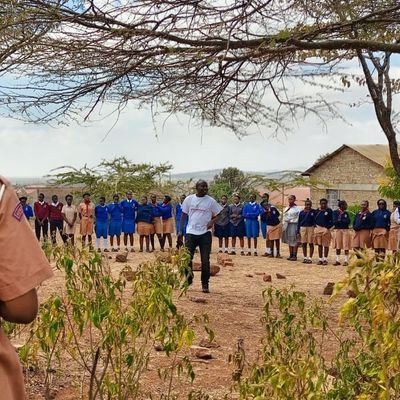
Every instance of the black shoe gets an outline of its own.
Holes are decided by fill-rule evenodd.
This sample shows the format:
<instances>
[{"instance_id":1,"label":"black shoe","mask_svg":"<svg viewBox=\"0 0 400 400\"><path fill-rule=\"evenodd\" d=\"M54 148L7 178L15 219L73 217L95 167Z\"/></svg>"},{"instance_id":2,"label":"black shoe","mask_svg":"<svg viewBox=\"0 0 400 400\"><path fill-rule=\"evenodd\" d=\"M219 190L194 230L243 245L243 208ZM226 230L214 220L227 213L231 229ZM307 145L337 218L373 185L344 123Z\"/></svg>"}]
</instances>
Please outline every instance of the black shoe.
<instances>
[{"instance_id":1,"label":"black shoe","mask_svg":"<svg viewBox=\"0 0 400 400\"><path fill-rule=\"evenodd\" d=\"M208 284L202 284L202 292L205 293L210 293Z\"/></svg>"}]
</instances>

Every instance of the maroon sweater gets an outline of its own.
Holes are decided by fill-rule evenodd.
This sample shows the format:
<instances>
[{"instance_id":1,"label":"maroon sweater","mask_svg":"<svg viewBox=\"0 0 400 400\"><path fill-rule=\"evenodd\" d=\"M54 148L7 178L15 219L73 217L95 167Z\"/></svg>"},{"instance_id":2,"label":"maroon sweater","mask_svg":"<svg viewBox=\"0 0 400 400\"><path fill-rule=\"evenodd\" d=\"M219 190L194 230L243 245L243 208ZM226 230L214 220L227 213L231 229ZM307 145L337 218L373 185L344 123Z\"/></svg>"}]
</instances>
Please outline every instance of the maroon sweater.
<instances>
[{"instance_id":1,"label":"maroon sweater","mask_svg":"<svg viewBox=\"0 0 400 400\"><path fill-rule=\"evenodd\" d=\"M60 203L60 202L55 206L52 204L49 205L50 210L49 213L49 219L55 221L62 221L63 219L62 213L61 212L63 207L63 203Z\"/></svg>"},{"instance_id":2,"label":"maroon sweater","mask_svg":"<svg viewBox=\"0 0 400 400\"><path fill-rule=\"evenodd\" d=\"M42 205L38 202L35 202L34 205L34 213L37 219L41 221L46 220L49 218L49 214L50 208L48 203L46 202L45 201Z\"/></svg>"}]
</instances>

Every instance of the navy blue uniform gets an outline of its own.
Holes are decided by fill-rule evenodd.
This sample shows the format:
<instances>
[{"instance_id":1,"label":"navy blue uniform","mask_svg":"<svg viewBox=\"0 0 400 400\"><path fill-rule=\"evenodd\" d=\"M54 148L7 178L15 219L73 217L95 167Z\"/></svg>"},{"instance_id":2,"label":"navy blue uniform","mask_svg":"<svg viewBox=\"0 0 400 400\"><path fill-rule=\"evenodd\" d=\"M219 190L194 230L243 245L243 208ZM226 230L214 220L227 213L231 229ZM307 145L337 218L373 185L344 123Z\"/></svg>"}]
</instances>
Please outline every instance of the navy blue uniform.
<instances>
[{"instance_id":1,"label":"navy blue uniform","mask_svg":"<svg viewBox=\"0 0 400 400\"><path fill-rule=\"evenodd\" d=\"M333 213L332 209L328 208L327 208L323 210L320 209L316 210L315 215L315 225L329 229L332 228L333 224Z\"/></svg>"},{"instance_id":2,"label":"navy blue uniform","mask_svg":"<svg viewBox=\"0 0 400 400\"><path fill-rule=\"evenodd\" d=\"M365 229L370 230L374 228L374 223L372 215L369 211L363 211L365 212L359 211L356 215L355 219L353 223L353 227L354 231L358 231L363 230Z\"/></svg>"},{"instance_id":3,"label":"navy blue uniform","mask_svg":"<svg viewBox=\"0 0 400 400\"><path fill-rule=\"evenodd\" d=\"M387 210L379 209L377 209L372 212L373 226L373 228L382 228L388 231L390 230L390 220L391 212Z\"/></svg>"},{"instance_id":4,"label":"navy blue uniform","mask_svg":"<svg viewBox=\"0 0 400 400\"><path fill-rule=\"evenodd\" d=\"M334 211L333 212L333 225L335 229L348 229L350 224L350 216L348 212L338 209Z\"/></svg>"},{"instance_id":5,"label":"navy blue uniform","mask_svg":"<svg viewBox=\"0 0 400 400\"><path fill-rule=\"evenodd\" d=\"M309 210L303 209L299 214L298 222L297 227L297 233L300 233L300 228L303 227L314 227L315 225L315 220L316 210L312 209Z\"/></svg>"},{"instance_id":6,"label":"navy blue uniform","mask_svg":"<svg viewBox=\"0 0 400 400\"><path fill-rule=\"evenodd\" d=\"M100 204L95 207L95 233L97 238L104 237L102 238L107 238L108 236L108 207L105 205L101 206Z\"/></svg>"}]
</instances>

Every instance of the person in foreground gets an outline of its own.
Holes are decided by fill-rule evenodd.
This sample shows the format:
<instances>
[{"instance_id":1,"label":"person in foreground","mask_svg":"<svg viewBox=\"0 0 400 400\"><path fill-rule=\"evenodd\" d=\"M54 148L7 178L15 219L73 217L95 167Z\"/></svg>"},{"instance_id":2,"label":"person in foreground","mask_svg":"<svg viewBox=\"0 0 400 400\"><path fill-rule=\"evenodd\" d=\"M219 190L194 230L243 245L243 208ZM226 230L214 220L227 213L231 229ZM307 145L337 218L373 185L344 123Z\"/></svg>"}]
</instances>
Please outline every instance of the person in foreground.
<instances>
[{"instance_id":1,"label":"person in foreground","mask_svg":"<svg viewBox=\"0 0 400 400\"><path fill-rule=\"evenodd\" d=\"M184 228L187 218L189 218L186 230L185 241L185 246L189 251L191 256L187 280L188 285L191 285L193 281L192 262L196 247L199 246L201 261L201 273L202 291L209 294L210 262L210 257L212 241L212 235L210 231L222 209L222 207L215 199L208 195L208 184L203 180L199 180L196 184L196 193L186 197L182 205L182 212L178 240L182 240L183 234L182 226Z\"/></svg>"},{"instance_id":2,"label":"person in foreground","mask_svg":"<svg viewBox=\"0 0 400 400\"><path fill-rule=\"evenodd\" d=\"M52 276L52 271L24 214L23 208L10 184L0 176L0 288L0 318L6 321L25 324L30 323L36 316L38 309L38 300L35 287ZM17 353L2 330L0 328L0 377L1 399L14 400L25 400L25 394L22 368L19 362ZM24 246L22 251L20 246L22 242Z\"/></svg>"}]
</instances>

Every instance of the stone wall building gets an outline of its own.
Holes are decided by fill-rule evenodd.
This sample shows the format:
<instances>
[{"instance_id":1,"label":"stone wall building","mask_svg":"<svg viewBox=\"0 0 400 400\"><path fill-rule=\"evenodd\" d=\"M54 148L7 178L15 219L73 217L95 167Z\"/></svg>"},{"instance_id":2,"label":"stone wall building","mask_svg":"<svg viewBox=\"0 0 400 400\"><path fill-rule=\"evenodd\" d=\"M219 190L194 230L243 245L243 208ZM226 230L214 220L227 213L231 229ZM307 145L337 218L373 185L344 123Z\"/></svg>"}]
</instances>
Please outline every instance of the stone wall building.
<instances>
[{"instance_id":1,"label":"stone wall building","mask_svg":"<svg viewBox=\"0 0 400 400\"><path fill-rule=\"evenodd\" d=\"M314 165L304 172L303 175L312 177L316 179L327 183L329 187L318 189L311 189L311 198L315 204L323 197L327 198L330 206L336 208L338 199L346 200L349 205L358 204L363 200L367 200L371 203L371 208L374 208L377 200L380 196L378 192L378 181L383 176L384 166L389 158L388 146L384 145L354 145L344 144L340 148L317 161Z\"/></svg>"}]
</instances>

